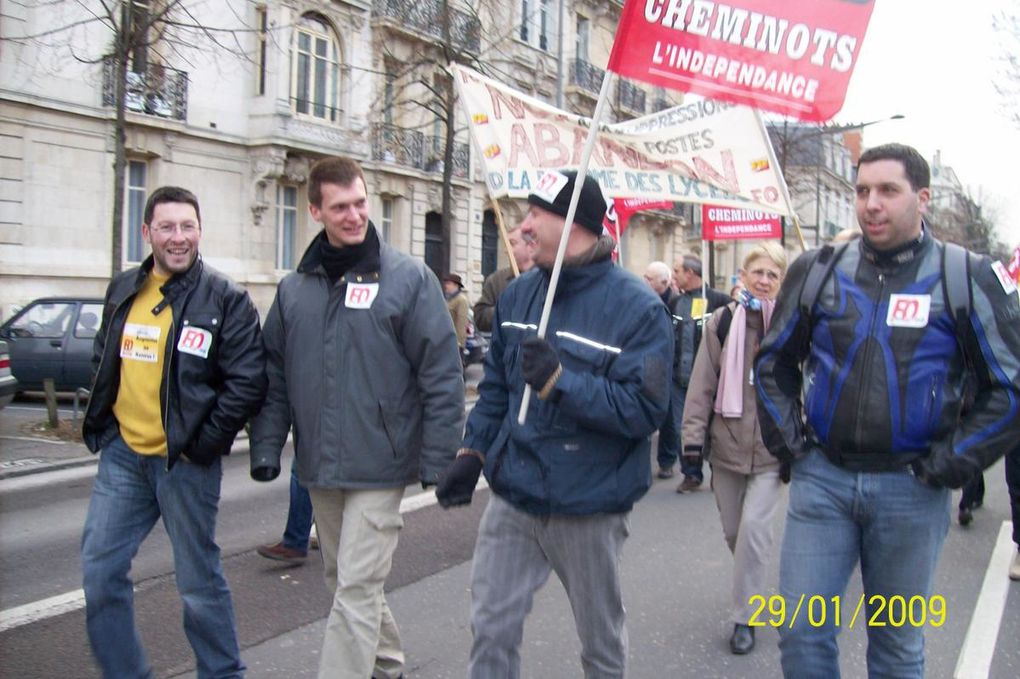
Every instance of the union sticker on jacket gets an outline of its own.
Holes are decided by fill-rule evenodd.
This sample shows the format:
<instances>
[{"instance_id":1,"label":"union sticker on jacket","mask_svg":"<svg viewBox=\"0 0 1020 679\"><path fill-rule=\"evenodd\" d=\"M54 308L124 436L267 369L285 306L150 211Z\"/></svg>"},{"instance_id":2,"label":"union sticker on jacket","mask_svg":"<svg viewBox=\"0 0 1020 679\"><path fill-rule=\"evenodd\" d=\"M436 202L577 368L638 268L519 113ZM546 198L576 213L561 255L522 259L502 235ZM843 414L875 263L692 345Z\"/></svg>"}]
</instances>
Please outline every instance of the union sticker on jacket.
<instances>
[{"instance_id":1,"label":"union sticker on jacket","mask_svg":"<svg viewBox=\"0 0 1020 679\"><path fill-rule=\"evenodd\" d=\"M886 322L889 327L923 328L927 326L928 322L931 300L930 295L892 294L890 298Z\"/></svg>"},{"instance_id":2,"label":"union sticker on jacket","mask_svg":"<svg viewBox=\"0 0 1020 679\"><path fill-rule=\"evenodd\" d=\"M991 266L1003 289L1007 295L1011 295L1017 288L1016 284L1012 279L1002 263L998 261L994 261Z\"/></svg>"},{"instance_id":3,"label":"union sticker on jacket","mask_svg":"<svg viewBox=\"0 0 1020 679\"><path fill-rule=\"evenodd\" d=\"M201 328L188 326L184 328L177 345L178 351L200 357L204 359L208 358L209 351L212 343L212 332Z\"/></svg>"},{"instance_id":4,"label":"union sticker on jacket","mask_svg":"<svg viewBox=\"0 0 1020 679\"><path fill-rule=\"evenodd\" d=\"M379 283L348 283L345 300L345 306L349 308L358 309L369 309L374 301L378 293L379 287Z\"/></svg>"},{"instance_id":5,"label":"union sticker on jacket","mask_svg":"<svg viewBox=\"0 0 1020 679\"><path fill-rule=\"evenodd\" d=\"M160 327L131 323L125 323L121 337L120 358L125 359L153 363L157 361L159 348L158 344L161 332Z\"/></svg>"}]
</instances>

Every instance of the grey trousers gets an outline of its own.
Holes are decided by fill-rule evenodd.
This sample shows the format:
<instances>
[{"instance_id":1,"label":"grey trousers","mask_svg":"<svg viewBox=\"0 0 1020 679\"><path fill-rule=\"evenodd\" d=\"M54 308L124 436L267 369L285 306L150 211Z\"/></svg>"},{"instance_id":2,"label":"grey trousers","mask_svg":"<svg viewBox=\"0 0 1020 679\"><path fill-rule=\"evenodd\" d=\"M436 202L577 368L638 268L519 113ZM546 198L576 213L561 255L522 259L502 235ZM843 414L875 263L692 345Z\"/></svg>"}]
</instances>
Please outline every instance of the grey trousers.
<instances>
[{"instance_id":1,"label":"grey trousers","mask_svg":"<svg viewBox=\"0 0 1020 679\"><path fill-rule=\"evenodd\" d=\"M777 470L748 475L737 473L715 466L712 471L712 488L715 495L726 542L734 557L731 615L733 622L746 625L757 608L750 600L752 596L769 596L766 590L769 562L772 554L776 512L784 490Z\"/></svg>"},{"instance_id":2,"label":"grey trousers","mask_svg":"<svg viewBox=\"0 0 1020 679\"><path fill-rule=\"evenodd\" d=\"M520 649L525 618L532 608L534 594L547 580L551 571L555 571L564 586L572 608L577 632L582 646L581 661L586 679L625 677L628 645L620 581L620 559L623 545L629 533L629 514L564 515L538 516L520 511L493 493L480 523L472 570L472 600L471 621L473 638L468 675L472 679L517 679L520 675Z\"/></svg>"}]
</instances>

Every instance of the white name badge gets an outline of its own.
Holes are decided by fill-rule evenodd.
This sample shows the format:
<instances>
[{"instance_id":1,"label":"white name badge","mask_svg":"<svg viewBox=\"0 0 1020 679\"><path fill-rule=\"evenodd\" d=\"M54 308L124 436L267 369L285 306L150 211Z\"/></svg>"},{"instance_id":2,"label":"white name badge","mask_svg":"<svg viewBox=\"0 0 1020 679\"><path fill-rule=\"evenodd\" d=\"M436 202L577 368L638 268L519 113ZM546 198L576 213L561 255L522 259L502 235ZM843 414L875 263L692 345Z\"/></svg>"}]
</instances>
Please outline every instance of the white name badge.
<instances>
[{"instance_id":1,"label":"white name badge","mask_svg":"<svg viewBox=\"0 0 1020 679\"><path fill-rule=\"evenodd\" d=\"M931 301L930 295L915 295L893 294L890 299L886 322L889 327L899 327L920 328L927 327Z\"/></svg>"},{"instance_id":2,"label":"white name badge","mask_svg":"<svg viewBox=\"0 0 1020 679\"><path fill-rule=\"evenodd\" d=\"M161 328L157 326L149 326L140 324L126 323L121 337L120 356L123 359L154 363L158 360L158 351Z\"/></svg>"},{"instance_id":3,"label":"white name badge","mask_svg":"<svg viewBox=\"0 0 1020 679\"><path fill-rule=\"evenodd\" d=\"M991 266L1003 289L1007 295L1011 295L1017 288L1016 284L1010 276L1002 263L998 261L994 261Z\"/></svg>"},{"instance_id":4,"label":"white name badge","mask_svg":"<svg viewBox=\"0 0 1020 679\"><path fill-rule=\"evenodd\" d=\"M562 188L566 185L569 180L567 176L557 171L549 171L544 173L537 183L534 192L538 197L550 203L554 203Z\"/></svg>"},{"instance_id":5,"label":"white name badge","mask_svg":"<svg viewBox=\"0 0 1020 679\"><path fill-rule=\"evenodd\" d=\"M378 294L379 287L379 283L348 283L346 292L345 303L345 307L356 309L369 309L374 301Z\"/></svg>"},{"instance_id":6,"label":"white name badge","mask_svg":"<svg viewBox=\"0 0 1020 679\"><path fill-rule=\"evenodd\" d=\"M208 357L209 351L211 347L213 337L211 332L202 328L192 327L185 327L178 342L177 347L178 351L200 357L204 359Z\"/></svg>"}]
</instances>

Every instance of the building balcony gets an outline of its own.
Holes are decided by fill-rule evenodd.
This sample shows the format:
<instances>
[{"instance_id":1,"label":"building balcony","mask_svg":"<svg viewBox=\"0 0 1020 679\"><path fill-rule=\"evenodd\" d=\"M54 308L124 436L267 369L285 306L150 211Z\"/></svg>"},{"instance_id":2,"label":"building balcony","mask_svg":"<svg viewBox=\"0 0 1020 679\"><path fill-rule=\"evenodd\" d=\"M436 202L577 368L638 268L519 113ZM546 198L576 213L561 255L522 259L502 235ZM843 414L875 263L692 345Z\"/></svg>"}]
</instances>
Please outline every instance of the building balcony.
<instances>
[{"instance_id":1,"label":"building balcony","mask_svg":"<svg viewBox=\"0 0 1020 679\"><path fill-rule=\"evenodd\" d=\"M436 174L442 174L445 168L442 157L442 141L425 135L421 131L407 129L391 124L374 124L372 130L372 159ZM459 179L468 180L470 171L470 152L468 143L454 143L452 176Z\"/></svg>"},{"instance_id":2,"label":"building balcony","mask_svg":"<svg viewBox=\"0 0 1020 679\"><path fill-rule=\"evenodd\" d=\"M605 71L593 65L589 61L577 59L571 62L568 85L575 87L587 94L597 99L600 92L603 80L605 76Z\"/></svg>"},{"instance_id":3,"label":"building balcony","mask_svg":"<svg viewBox=\"0 0 1020 679\"><path fill-rule=\"evenodd\" d=\"M422 36L439 41L443 40L443 3L439 0L373 0L372 14L374 19L388 21L395 29L413 36ZM480 54L480 45L481 23L478 18L456 9L446 7L449 14L449 32L451 44L455 48L474 55Z\"/></svg>"},{"instance_id":4,"label":"building balcony","mask_svg":"<svg viewBox=\"0 0 1020 679\"><path fill-rule=\"evenodd\" d=\"M646 93L635 85L622 79L618 81L617 96L617 104L622 108L628 111L641 115L645 114Z\"/></svg>"},{"instance_id":5,"label":"building balcony","mask_svg":"<svg viewBox=\"0 0 1020 679\"><path fill-rule=\"evenodd\" d=\"M130 70L126 72L125 106L128 111L181 121L187 121L188 74L184 72L161 65L151 64L141 73ZM114 106L116 89L114 60L109 58L104 61L103 74L103 106Z\"/></svg>"}]
</instances>

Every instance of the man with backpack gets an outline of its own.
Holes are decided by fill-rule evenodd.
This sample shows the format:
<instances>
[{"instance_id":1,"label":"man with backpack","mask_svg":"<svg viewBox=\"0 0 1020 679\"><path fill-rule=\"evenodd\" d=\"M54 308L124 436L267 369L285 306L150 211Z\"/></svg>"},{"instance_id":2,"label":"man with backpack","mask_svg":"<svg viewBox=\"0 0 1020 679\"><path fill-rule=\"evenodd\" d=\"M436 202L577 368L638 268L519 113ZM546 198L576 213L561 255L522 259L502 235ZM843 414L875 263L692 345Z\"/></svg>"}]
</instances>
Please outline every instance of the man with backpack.
<instances>
[{"instance_id":1,"label":"man with backpack","mask_svg":"<svg viewBox=\"0 0 1020 679\"><path fill-rule=\"evenodd\" d=\"M755 379L763 438L772 455L792 463L792 483L780 567L780 592L791 614L805 598L825 603L823 624L812 625L804 613L780 627L782 668L786 677L839 676L837 637L841 625L848 625L858 602L840 602L852 571L860 561L864 593L858 623L867 625L869 676L923 677L924 670L923 626L895 623L903 602L914 621L933 611L931 591L936 562L949 524L949 488L958 488L1009 449L1020 431L1020 317L1015 286L1000 264L935 240L923 219L930 196L928 164L914 148L891 143L868 150L859 159L856 206L862 239L805 255L794 263L784 284L771 325L756 358ZM978 387L974 407L960 417L963 383L970 372Z\"/></svg>"}]
</instances>

